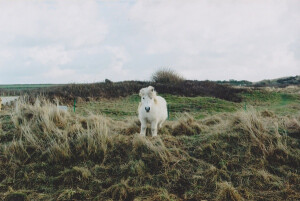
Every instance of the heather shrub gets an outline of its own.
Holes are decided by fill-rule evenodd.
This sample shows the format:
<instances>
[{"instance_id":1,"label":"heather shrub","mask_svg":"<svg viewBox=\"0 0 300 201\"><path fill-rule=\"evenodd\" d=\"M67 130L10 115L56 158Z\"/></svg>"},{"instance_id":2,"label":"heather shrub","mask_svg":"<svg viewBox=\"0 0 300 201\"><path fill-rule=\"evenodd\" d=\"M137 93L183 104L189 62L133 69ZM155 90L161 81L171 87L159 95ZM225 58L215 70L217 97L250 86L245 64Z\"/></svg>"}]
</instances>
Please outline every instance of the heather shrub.
<instances>
[{"instance_id":1,"label":"heather shrub","mask_svg":"<svg viewBox=\"0 0 300 201\"><path fill-rule=\"evenodd\" d=\"M153 82L162 83L176 83L184 81L184 80L183 76L182 76L175 71L171 69L167 68L164 68L157 71L153 74L151 79Z\"/></svg>"}]
</instances>

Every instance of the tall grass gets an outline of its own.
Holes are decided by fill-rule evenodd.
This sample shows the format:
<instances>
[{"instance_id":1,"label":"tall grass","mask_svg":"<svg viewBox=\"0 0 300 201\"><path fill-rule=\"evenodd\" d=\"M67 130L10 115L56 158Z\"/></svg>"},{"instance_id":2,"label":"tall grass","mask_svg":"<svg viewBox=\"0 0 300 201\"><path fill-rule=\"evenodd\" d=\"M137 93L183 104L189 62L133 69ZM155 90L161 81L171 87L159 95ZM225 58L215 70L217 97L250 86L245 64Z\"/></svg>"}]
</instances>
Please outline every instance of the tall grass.
<instances>
[{"instance_id":1,"label":"tall grass","mask_svg":"<svg viewBox=\"0 0 300 201\"><path fill-rule=\"evenodd\" d=\"M12 114L11 118L17 132L14 139L10 145L5 148L4 153L7 157L11 157L12 155L18 158L31 158L33 150L47 158L48 161L66 161L71 159L74 152L79 150L87 155L99 154L101 152L105 153L108 144L109 144L111 136L107 134L110 132L109 126L110 122L105 117L98 115L91 115L85 119L60 109L55 105L44 99L37 99L33 105L28 104L26 100L22 99L16 104L16 109Z\"/></svg>"}]
</instances>

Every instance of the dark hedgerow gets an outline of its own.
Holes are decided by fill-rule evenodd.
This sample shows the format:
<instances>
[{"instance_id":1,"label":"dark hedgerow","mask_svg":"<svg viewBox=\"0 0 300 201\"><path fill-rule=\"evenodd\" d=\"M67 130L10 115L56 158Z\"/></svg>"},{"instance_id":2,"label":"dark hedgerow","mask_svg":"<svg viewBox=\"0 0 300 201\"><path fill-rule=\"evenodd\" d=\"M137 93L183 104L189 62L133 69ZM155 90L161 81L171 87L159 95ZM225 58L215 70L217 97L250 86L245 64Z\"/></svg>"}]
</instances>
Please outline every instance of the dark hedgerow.
<instances>
[{"instance_id":1,"label":"dark hedgerow","mask_svg":"<svg viewBox=\"0 0 300 201\"><path fill-rule=\"evenodd\" d=\"M130 81L108 83L76 84L70 84L59 86L30 90L26 90L22 91L22 94L27 94L30 96L34 97L38 95L41 95L52 100L56 98L60 99L61 102L68 103L72 103L75 98L81 98L86 101L91 99L108 98L114 98L125 97L133 94L137 94L141 88L146 87L150 85L155 87L156 91L160 94L167 94L190 97L203 96L210 97L214 97L225 100L230 101L237 102L241 102L241 98L238 94L246 89L241 89L233 88L229 86L223 85L208 81L199 81L185 80L185 81L174 83L158 83L152 82Z\"/></svg>"},{"instance_id":2,"label":"dark hedgerow","mask_svg":"<svg viewBox=\"0 0 300 201\"><path fill-rule=\"evenodd\" d=\"M87 101L91 99L108 98L114 98L125 97L134 94L138 93L141 88L146 87L150 85L155 87L156 91L161 94L169 94L174 95L191 97L202 96L214 97L229 101L240 102L241 98L238 94L246 89L241 89L233 88L229 86L223 85L208 81L199 81L185 80L185 81L174 83L160 83L152 82L132 81L128 81L108 83L77 84L68 84L60 86L51 87L28 90L23 90L22 94L26 93L34 97L38 95L43 95L43 96L52 100L56 98L60 99L61 102L70 103L76 98L81 98Z\"/></svg>"}]
</instances>

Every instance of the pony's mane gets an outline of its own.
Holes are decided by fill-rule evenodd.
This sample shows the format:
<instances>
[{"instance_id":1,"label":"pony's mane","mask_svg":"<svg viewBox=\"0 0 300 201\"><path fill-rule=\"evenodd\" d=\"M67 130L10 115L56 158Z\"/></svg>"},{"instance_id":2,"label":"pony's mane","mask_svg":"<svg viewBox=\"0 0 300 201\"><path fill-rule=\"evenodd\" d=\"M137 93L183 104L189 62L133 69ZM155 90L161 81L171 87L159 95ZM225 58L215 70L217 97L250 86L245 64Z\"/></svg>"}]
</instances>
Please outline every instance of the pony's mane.
<instances>
[{"instance_id":1,"label":"pony's mane","mask_svg":"<svg viewBox=\"0 0 300 201\"><path fill-rule=\"evenodd\" d=\"M157 94L155 90L154 91L154 87L150 86L145 88L144 88L140 90L140 96L148 95L149 97L154 98L155 98Z\"/></svg>"}]
</instances>

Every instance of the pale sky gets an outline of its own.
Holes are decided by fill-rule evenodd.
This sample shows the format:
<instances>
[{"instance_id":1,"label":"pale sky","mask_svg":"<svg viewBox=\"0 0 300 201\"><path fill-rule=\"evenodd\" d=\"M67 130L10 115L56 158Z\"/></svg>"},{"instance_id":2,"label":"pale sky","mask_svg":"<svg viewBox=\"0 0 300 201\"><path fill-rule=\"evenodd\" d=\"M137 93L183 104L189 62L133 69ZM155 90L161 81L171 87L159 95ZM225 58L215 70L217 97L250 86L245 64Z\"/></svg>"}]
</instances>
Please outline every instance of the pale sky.
<instances>
[{"instance_id":1,"label":"pale sky","mask_svg":"<svg viewBox=\"0 0 300 201\"><path fill-rule=\"evenodd\" d=\"M162 67L172 68L187 79L206 80L227 80L231 79L256 81L281 77L300 75L300 0L161 0L123 1L111 0L104 1L82 0L33 1L27 0L0 0L0 84L33 83L80 83L99 82L107 78L113 81L132 80L149 80L153 72Z\"/></svg>"}]
</instances>

